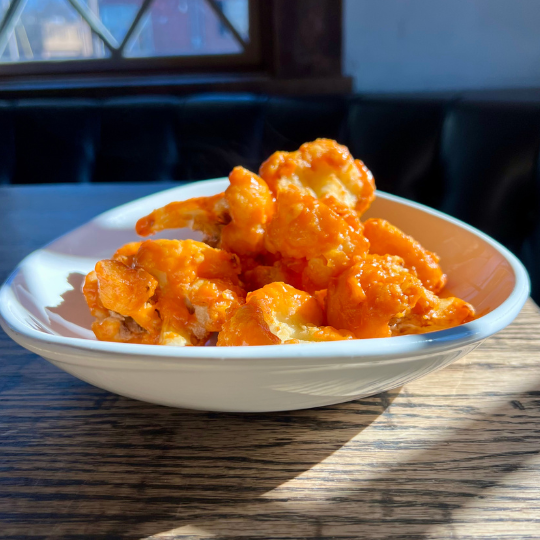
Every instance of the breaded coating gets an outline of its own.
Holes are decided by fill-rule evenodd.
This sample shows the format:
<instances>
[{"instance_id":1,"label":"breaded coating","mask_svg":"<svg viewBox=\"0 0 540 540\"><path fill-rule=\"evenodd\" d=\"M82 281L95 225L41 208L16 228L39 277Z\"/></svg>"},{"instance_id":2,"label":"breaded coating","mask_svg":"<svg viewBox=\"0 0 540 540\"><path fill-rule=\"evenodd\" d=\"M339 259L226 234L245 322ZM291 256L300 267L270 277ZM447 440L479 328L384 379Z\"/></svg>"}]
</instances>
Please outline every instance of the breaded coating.
<instances>
[{"instance_id":1,"label":"breaded coating","mask_svg":"<svg viewBox=\"0 0 540 540\"><path fill-rule=\"evenodd\" d=\"M255 174L242 167L235 167L229 176L230 185L225 192L225 198L229 207L230 222L223 228L221 245L222 249L228 250L240 255L255 255L264 252L264 237L266 227L274 212L274 198L266 183Z\"/></svg>"},{"instance_id":2,"label":"breaded coating","mask_svg":"<svg viewBox=\"0 0 540 540\"><path fill-rule=\"evenodd\" d=\"M200 197L169 204L140 219L136 225L136 232L142 236L148 236L162 230L188 227L204 233L206 243L212 246L222 248L240 255L255 255L264 252L264 238L265 228L273 213L274 207L274 197L265 182L255 174L242 167L235 167L229 176L230 185L224 193L208 197Z\"/></svg>"},{"instance_id":3,"label":"breaded coating","mask_svg":"<svg viewBox=\"0 0 540 540\"><path fill-rule=\"evenodd\" d=\"M450 328L474 319L474 309L464 301L456 298L441 299L425 288L419 279L405 267L402 259L396 256L386 255L369 255L330 282L326 299L328 321L330 325L351 331L358 339L385 337L396 335L415 334Z\"/></svg>"},{"instance_id":4,"label":"breaded coating","mask_svg":"<svg viewBox=\"0 0 540 540\"><path fill-rule=\"evenodd\" d=\"M205 236L205 242L212 246L218 245L221 239L221 231L224 225L229 222L228 207L225 199L224 192L213 196L192 198L185 201L176 201L154 211L148 215L138 220L136 226L136 232L141 236L146 237L162 230L184 228L188 227L194 230L203 232Z\"/></svg>"},{"instance_id":5,"label":"breaded coating","mask_svg":"<svg viewBox=\"0 0 540 540\"><path fill-rule=\"evenodd\" d=\"M92 329L99 340L108 341L151 344L156 343L156 335L161 324L152 300L156 290L157 282L153 277L141 268L134 269L127 267L124 263L114 260L104 260L97 263L95 269L87 275L83 288L83 292L92 314L98 319L92 324Z\"/></svg>"},{"instance_id":6,"label":"breaded coating","mask_svg":"<svg viewBox=\"0 0 540 540\"><path fill-rule=\"evenodd\" d=\"M266 161L261 165L259 174L266 182L274 194L278 195L281 190L293 186L298 188L325 203L334 200L349 208L354 210L360 215L368 209L375 196L375 186L373 175L360 160L354 160L346 146L339 145L336 141L325 139L319 139L315 141L303 144L296 152L276 152Z\"/></svg>"},{"instance_id":7,"label":"breaded coating","mask_svg":"<svg viewBox=\"0 0 540 540\"><path fill-rule=\"evenodd\" d=\"M303 288L310 292L326 288L331 277L338 274L347 267L355 256L362 256L367 252L369 245L363 234L363 227L359 219L352 216L343 217L311 195L293 185L280 191L277 197L275 214L267 229L266 240L266 248L272 253L278 253L288 259L306 259L306 267L303 273Z\"/></svg>"},{"instance_id":8,"label":"breaded coating","mask_svg":"<svg viewBox=\"0 0 540 540\"><path fill-rule=\"evenodd\" d=\"M218 337L217 346L292 344L353 339L351 332L341 331L325 325L325 317L324 312L319 303L314 297L305 292L294 288L284 283L275 282L265 286L261 289L248 294L246 304L239 308L231 318L224 326Z\"/></svg>"},{"instance_id":9,"label":"breaded coating","mask_svg":"<svg viewBox=\"0 0 540 540\"><path fill-rule=\"evenodd\" d=\"M123 263L127 266L131 266L135 255L138 251L142 243L143 242L133 242L126 244L117 250L113 255L112 259Z\"/></svg>"},{"instance_id":10,"label":"breaded coating","mask_svg":"<svg viewBox=\"0 0 540 540\"><path fill-rule=\"evenodd\" d=\"M271 266L267 265L257 265L243 272L242 277L245 289L250 292L254 291L274 282L283 282L296 288L302 289L302 274L307 265L307 261L300 259L286 259L284 258L274 262Z\"/></svg>"},{"instance_id":11,"label":"breaded coating","mask_svg":"<svg viewBox=\"0 0 540 540\"><path fill-rule=\"evenodd\" d=\"M330 281L327 297L327 317L330 325L351 331L358 338L391 337L390 321L396 317L409 311L420 298L424 290L422 283L403 266L403 260L398 257L391 256L368 255L338 277Z\"/></svg>"},{"instance_id":12,"label":"breaded coating","mask_svg":"<svg viewBox=\"0 0 540 540\"><path fill-rule=\"evenodd\" d=\"M440 258L435 254L425 249L420 243L397 228L384 219L369 219L364 224L364 234L370 243L370 253L380 255L390 254L401 257L404 261L405 267L414 272L422 282L425 287L435 293L439 292L446 284L447 278L438 264Z\"/></svg>"},{"instance_id":13,"label":"breaded coating","mask_svg":"<svg viewBox=\"0 0 540 540\"><path fill-rule=\"evenodd\" d=\"M399 317L389 323L394 337L395 335L419 334L441 330L457 326L474 320L475 314L474 308L468 303L456 297L440 298L427 290L424 295L411 310L410 312L403 317Z\"/></svg>"},{"instance_id":14,"label":"breaded coating","mask_svg":"<svg viewBox=\"0 0 540 540\"><path fill-rule=\"evenodd\" d=\"M98 261L95 272L89 274L83 291L92 312L99 319L92 327L99 340L177 345L192 345L204 343L212 332L219 332L229 315L229 310L234 310L244 303L245 293L239 282L240 265L236 255L210 247L203 243L190 240L150 240L142 243L132 258L131 267L118 260Z\"/></svg>"}]
</instances>

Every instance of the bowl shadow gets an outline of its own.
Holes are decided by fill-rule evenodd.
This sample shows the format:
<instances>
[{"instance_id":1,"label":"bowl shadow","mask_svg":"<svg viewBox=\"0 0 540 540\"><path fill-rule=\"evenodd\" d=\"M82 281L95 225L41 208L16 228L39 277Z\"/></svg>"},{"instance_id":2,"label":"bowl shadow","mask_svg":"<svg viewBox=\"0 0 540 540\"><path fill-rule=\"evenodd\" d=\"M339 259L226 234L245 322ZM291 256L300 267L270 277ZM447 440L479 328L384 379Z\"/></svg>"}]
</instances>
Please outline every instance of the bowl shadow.
<instances>
[{"instance_id":1,"label":"bowl shadow","mask_svg":"<svg viewBox=\"0 0 540 540\"><path fill-rule=\"evenodd\" d=\"M86 275L80 273L72 272L67 277L67 283L72 287L61 295L62 302L55 306L47 306L45 308L49 314L49 321L51 329L62 335L67 335L74 334L74 337L82 337L73 332L73 325L89 330L95 319L91 314L82 291ZM70 327L66 328L64 321L69 323Z\"/></svg>"},{"instance_id":2,"label":"bowl shadow","mask_svg":"<svg viewBox=\"0 0 540 540\"><path fill-rule=\"evenodd\" d=\"M0 515L8 516L17 514L17 523L25 522L24 532L43 530L43 524L54 534L49 538L136 539L221 516L233 515L245 505L264 500L261 496L304 473L336 452L384 413L398 391L334 406L308 410L265 414L238 414L210 413L164 407L145 403L109 393L72 379L66 374L66 388L58 387L58 403L47 402L48 411L60 410L56 415L28 425L28 439L47 442L40 448L37 468L24 474L32 480L17 489L17 497L9 497L0 504ZM18 471L25 469L25 460L16 453L7 458L17 464ZM21 532L7 523L5 531ZM21 512L20 497L28 501ZM24 423L18 421L18 428L24 430Z\"/></svg>"}]
</instances>

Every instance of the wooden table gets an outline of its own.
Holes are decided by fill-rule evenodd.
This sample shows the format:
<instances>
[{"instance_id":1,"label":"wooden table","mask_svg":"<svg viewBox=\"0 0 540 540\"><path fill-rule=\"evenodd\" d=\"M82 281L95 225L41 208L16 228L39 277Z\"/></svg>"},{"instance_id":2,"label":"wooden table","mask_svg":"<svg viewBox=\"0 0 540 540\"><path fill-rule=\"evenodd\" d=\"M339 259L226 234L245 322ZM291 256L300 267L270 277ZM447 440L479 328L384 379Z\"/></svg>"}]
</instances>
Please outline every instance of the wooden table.
<instances>
[{"instance_id":1,"label":"wooden table","mask_svg":"<svg viewBox=\"0 0 540 540\"><path fill-rule=\"evenodd\" d=\"M171 409L119 397L79 381L0 335L0 538L65 539L213 538L348 539L540 539L540 313L530 301L515 322L467 357L445 369L395 391L341 405L298 412L267 414L220 414ZM166 187L156 184L123 186L95 185L0 188L0 278L4 280L18 261L30 251L109 207Z\"/></svg>"}]
</instances>

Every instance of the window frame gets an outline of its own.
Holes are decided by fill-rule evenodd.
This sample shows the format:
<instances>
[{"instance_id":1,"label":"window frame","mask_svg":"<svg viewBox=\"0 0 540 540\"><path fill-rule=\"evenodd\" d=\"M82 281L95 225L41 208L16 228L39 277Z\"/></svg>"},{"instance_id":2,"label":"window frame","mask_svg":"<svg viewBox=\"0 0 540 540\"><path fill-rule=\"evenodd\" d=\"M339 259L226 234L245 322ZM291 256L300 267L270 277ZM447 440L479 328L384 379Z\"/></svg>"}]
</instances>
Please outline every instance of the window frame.
<instances>
[{"instance_id":1,"label":"window frame","mask_svg":"<svg viewBox=\"0 0 540 540\"><path fill-rule=\"evenodd\" d=\"M113 73L142 76L158 72L163 73L201 73L251 71L263 68L263 59L261 37L261 4L265 0L248 0L249 30L249 41L244 42L243 52L231 54L161 56L137 58L122 56L120 50L110 50L111 54L110 58L43 61L24 61L17 63L0 63L0 81L45 75L99 76ZM144 15L142 8L124 40L128 39L137 23ZM101 38L100 34L90 25L93 34ZM142 3L148 9L152 2L148 0ZM3 20L0 24L0 32L4 29L5 25Z\"/></svg>"}]
</instances>

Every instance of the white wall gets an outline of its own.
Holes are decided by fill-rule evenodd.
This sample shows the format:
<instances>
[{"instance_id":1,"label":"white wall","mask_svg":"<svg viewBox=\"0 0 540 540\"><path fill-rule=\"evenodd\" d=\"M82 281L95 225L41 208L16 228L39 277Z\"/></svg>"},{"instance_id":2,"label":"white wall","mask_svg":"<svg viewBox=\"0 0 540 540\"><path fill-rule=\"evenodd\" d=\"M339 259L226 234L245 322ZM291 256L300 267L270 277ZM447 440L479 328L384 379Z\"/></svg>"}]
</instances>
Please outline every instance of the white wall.
<instances>
[{"instance_id":1,"label":"white wall","mask_svg":"<svg viewBox=\"0 0 540 540\"><path fill-rule=\"evenodd\" d=\"M355 89L360 92L387 92L430 91L540 87L540 0L344 0L344 72L354 77Z\"/></svg>"}]
</instances>

